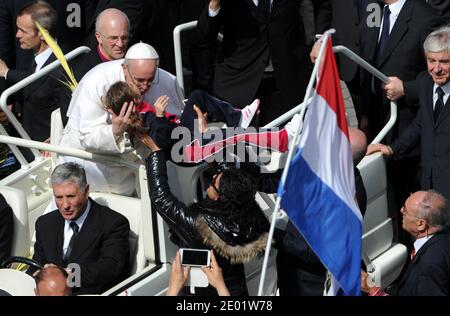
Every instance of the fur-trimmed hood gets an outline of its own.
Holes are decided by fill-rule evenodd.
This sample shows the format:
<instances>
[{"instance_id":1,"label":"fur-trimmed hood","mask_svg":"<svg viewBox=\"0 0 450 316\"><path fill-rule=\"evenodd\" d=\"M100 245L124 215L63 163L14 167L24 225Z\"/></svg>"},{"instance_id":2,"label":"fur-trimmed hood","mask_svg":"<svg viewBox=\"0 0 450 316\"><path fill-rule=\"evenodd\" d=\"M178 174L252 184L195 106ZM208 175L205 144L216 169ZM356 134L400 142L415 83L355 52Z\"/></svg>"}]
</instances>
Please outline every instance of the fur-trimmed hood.
<instances>
[{"instance_id":1,"label":"fur-trimmed hood","mask_svg":"<svg viewBox=\"0 0 450 316\"><path fill-rule=\"evenodd\" d=\"M261 233L255 240L239 245L231 245L219 237L211 228L208 224L204 216L199 215L196 220L195 224L204 244L211 247L213 249L221 256L229 260L232 264L241 263L246 263L256 256L261 255L264 251L266 247L268 236L268 232Z\"/></svg>"}]
</instances>

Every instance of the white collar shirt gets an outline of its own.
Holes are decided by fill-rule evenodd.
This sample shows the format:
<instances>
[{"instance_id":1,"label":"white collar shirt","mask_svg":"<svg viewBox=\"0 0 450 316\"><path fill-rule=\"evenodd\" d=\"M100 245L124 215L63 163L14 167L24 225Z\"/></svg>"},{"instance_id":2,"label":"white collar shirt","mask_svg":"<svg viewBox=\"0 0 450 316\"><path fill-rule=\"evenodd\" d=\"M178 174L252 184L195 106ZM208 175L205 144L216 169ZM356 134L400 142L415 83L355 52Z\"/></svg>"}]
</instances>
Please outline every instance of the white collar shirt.
<instances>
[{"instance_id":1,"label":"white collar shirt","mask_svg":"<svg viewBox=\"0 0 450 316\"><path fill-rule=\"evenodd\" d=\"M402 8L406 1L407 0L399 0L394 3L389 5L390 15L390 23L389 34L390 34L399 15ZM381 36L384 17L383 19L384 6L382 10L381 9L381 14L382 18L380 28L378 39L379 40Z\"/></svg>"},{"instance_id":2,"label":"white collar shirt","mask_svg":"<svg viewBox=\"0 0 450 316\"><path fill-rule=\"evenodd\" d=\"M64 233L63 254L65 254L67 250L70 241L73 235L73 231L70 226L71 220L65 220ZM79 227L79 231L81 231L83 225L89 213L91 208L91 203L89 199L88 201L85 212L76 220L74 221L78 226Z\"/></svg>"},{"instance_id":3,"label":"white collar shirt","mask_svg":"<svg viewBox=\"0 0 450 316\"><path fill-rule=\"evenodd\" d=\"M39 71L43 66L48 59L52 53L52 51L49 46L49 48L48 48L39 54L35 56L36 68L35 72Z\"/></svg>"},{"instance_id":4,"label":"white collar shirt","mask_svg":"<svg viewBox=\"0 0 450 316\"><path fill-rule=\"evenodd\" d=\"M450 81L448 82L442 86L440 86L443 91L444 91L444 95L443 99L444 105L445 105L450 95ZM436 103L438 99L438 95L436 90L439 86L436 84L434 84L433 89L433 111Z\"/></svg>"}]
</instances>

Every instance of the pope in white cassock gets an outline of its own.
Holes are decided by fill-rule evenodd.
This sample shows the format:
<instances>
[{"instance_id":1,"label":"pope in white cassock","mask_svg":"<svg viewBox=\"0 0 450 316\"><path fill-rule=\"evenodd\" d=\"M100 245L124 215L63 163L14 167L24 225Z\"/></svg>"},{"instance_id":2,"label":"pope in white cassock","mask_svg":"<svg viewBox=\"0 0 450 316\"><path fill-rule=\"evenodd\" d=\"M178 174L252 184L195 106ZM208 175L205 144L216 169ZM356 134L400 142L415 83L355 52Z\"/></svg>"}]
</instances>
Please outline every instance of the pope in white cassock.
<instances>
[{"instance_id":1,"label":"pope in white cassock","mask_svg":"<svg viewBox=\"0 0 450 316\"><path fill-rule=\"evenodd\" d=\"M89 152L105 154L124 154L133 150L126 131L128 118L133 106L129 106L118 116L113 115L105 110L102 104L101 97L105 95L111 85L118 81L126 81L139 91L144 101L153 105L157 98L162 95L167 95L169 99L168 112L180 115L183 107L182 98L182 92L174 76L158 67L159 56L152 46L144 43L138 43L129 48L124 59L107 62L98 65L89 71L80 82L73 94L67 114L69 119L60 142L61 146L85 150ZM135 190L135 176L132 170L123 166L107 163L99 163L67 156L60 156L57 162L75 161L81 164L86 170L88 182L92 191L97 191L131 195Z\"/></svg>"}]
</instances>

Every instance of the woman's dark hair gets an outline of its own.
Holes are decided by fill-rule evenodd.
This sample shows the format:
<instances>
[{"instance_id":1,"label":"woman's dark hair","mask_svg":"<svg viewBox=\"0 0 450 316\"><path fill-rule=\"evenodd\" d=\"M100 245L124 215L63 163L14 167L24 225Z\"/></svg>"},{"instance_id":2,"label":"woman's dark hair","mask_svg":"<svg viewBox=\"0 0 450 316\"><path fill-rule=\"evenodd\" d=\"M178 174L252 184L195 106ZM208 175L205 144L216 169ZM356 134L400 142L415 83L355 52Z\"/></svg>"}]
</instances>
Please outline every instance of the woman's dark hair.
<instances>
[{"instance_id":1,"label":"woman's dark hair","mask_svg":"<svg viewBox=\"0 0 450 316\"><path fill-rule=\"evenodd\" d=\"M127 83L123 81L120 81L115 83L109 88L103 101L105 108L110 109L117 115L119 115L124 103L126 102L128 103L132 101L135 102L140 99L140 95ZM145 134L149 131L143 126L141 117L138 112L133 112L130 117L131 121L131 127L129 131L132 134L136 134L138 135Z\"/></svg>"},{"instance_id":2,"label":"woman's dark hair","mask_svg":"<svg viewBox=\"0 0 450 316\"><path fill-rule=\"evenodd\" d=\"M209 199L203 200L197 204L192 205L192 207L199 206L203 208L209 209L217 215L222 216L232 222L236 222L243 227L253 227L257 231L267 230L267 222L264 217L257 213L263 212L255 200L256 188L250 177L241 170L229 166L223 170L219 186L219 198L217 201Z\"/></svg>"}]
</instances>

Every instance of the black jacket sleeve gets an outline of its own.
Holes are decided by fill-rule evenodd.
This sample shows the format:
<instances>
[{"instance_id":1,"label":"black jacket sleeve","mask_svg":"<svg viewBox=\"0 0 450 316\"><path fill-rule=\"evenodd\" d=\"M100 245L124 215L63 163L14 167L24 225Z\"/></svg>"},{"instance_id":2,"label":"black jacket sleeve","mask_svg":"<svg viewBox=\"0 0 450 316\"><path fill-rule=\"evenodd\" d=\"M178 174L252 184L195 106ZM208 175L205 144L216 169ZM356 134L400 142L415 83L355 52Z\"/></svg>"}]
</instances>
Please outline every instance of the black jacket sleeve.
<instances>
[{"instance_id":1,"label":"black jacket sleeve","mask_svg":"<svg viewBox=\"0 0 450 316\"><path fill-rule=\"evenodd\" d=\"M162 217L169 226L185 244L189 244L189 240L194 239L196 234L195 225L195 221L196 217L188 211L187 206L178 200L171 192L169 187L166 166L166 159L163 151L156 151L149 155L147 159L147 174L149 191L153 207Z\"/></svg>"},{"instance_id":2,"label":"black jacket sleeve","mask_svg":"<svg viewBox=\"0 0 450 316\"><path fill-rule=\"evenodd\" d=\"M0 265L5 260L10 257L13 237L13 215L11 207L7 203L4 197L0 193Z\"/></svg>"}]
</instances>

